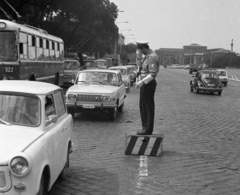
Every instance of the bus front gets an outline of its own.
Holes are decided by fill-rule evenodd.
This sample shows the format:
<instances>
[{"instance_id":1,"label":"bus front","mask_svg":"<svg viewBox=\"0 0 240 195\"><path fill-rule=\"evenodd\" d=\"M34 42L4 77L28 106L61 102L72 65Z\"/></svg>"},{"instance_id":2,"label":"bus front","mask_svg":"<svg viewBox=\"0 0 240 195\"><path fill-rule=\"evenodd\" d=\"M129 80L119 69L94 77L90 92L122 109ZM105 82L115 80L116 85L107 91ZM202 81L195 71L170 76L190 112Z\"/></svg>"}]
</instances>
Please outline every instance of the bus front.
<instances>
[{"instance_id":1,"label":"bus front","mask_svg":"<svg viewBox=\"0 0 240 195\"><path fill-rule=\"evenodd\" d=\"M15 30L8 28L7 23L2 20L0 20L0 80L8 80L19 79L18 72L19 72L18 59L18 44L17 33Z\"/></svg>"}]
</instances>

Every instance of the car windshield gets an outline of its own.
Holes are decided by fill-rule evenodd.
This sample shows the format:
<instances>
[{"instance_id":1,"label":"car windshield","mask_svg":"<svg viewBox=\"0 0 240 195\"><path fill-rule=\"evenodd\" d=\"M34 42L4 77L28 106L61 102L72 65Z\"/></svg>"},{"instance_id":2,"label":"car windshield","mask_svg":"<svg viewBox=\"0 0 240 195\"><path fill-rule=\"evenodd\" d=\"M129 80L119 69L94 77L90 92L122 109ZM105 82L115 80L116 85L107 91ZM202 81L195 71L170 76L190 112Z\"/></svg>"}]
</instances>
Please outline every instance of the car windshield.
<instances>
[{"instance_id":1,"label":"car windshield","mask_svg":"<svg viewBox=\"0 0 240 195\"><path fill-rule=\"evenodd\" d=\"M0 32L0 61L17 61L18 57L17 46L16 35L12 32Z\"/></svg>"},{"instance_id":2,"label":"car windshield","mask_svg":"<svg viewBox=\"0 0 240 195\"><path fill-rule=\"evenodd\" d=\"M40 102L39 98L35 97L26 96L22 96L7 94L0 94L0 118L2 123L0 123L1 124L5 122L10 124L28 126L38 126L40 123Z\"/></svg>"},{"instance_id":3,"label":"car windshield","mask_svg":"<svg viewBox=\"0 0 240 195\"><path fill-rule=\"evenodd\" d=\"M78 70L79 68L79 67L78 63L73 61L74 62L69 61L65 61L64 65L64 69L67 70Z\"/></svg>"},{"instance_id":4,"label":"car windshield","mask_svg":"<svg viewBox=\"0 0 240 195\"><path fill-rule=\"evenodd\" d=\"M103 84L116 84L118 80L117 79L117 75L115 73L99 72L81 72L78 77L78 83L82 83L80 82L87 83L93 83L95 82Z\"/></svg>"},{"instance_id":5,"label":"car windshield","mask_svg":"<svg viewBox=\"0 0 240 195\"><path fill-rule=\"evenodd\" d=\"M121 73L121 75L126 75L126 69L119 69L115 68L117 69L112 69L110 70L115 70Z\"/></svg>"},{"instance_id":6,"label":"car windshield","mask_svg":"<svg viewBox=\"0 0 240 195\"><path fill-rule=\"evenodd\" d=\"M106 61L96 61L97 65L104 66L106 65Z\"/></svg>"},{"instance_id":7,"label":"car windshield","mask_svg":"<svg viewBox=\"0 0 240 195\"><path fill-rule=\"evenodd\" d=\"M218 78L218 75L215 73L202 73L202 77L203 79L206 78Z\"/></svg>"},{"instance_id":8,"label":"car windshield","mask_svg":"<svg viewBox=\"0 0 240 195\"><path fill-rule=\"evenodd\" d=\"M94 62L85 62L85 66L90 67L96 67L98 65Z\"/></svg>"},{"instance_id":9,"label":"car windshield","mask_svg":"<svg viewBox=\"0 0 240 195\"><path fill-rule=\"evenodd\" d=\"M220 76L226 76L226 71L217 71L217 74Z\"/></svg>"}]
</instances>

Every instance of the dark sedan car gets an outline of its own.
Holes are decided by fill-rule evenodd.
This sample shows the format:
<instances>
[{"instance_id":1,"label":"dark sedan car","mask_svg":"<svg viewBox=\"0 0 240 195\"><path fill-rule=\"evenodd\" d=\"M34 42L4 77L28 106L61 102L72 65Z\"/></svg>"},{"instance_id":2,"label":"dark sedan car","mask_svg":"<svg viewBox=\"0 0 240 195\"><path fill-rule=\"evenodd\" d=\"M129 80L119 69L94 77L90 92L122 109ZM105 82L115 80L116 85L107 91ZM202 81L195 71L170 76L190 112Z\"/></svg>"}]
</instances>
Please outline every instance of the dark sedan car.
<instances>
[{"instance_id":1,"label":"dark sedan car","mask_svg":"<svg viewBox=\"0 0 240 195\"><path fill-rule=\"evenodd\" d=\"M195 76L193 76L193 80L191 81L190 82L190 88L191 92L196 91L196 93L203 92L208 92L212 93L217 92L219 96L221 95L223 88L222 84L220 81L218 74L213 70L201 70L197 72Z\"/></svg>"}]
</instances>

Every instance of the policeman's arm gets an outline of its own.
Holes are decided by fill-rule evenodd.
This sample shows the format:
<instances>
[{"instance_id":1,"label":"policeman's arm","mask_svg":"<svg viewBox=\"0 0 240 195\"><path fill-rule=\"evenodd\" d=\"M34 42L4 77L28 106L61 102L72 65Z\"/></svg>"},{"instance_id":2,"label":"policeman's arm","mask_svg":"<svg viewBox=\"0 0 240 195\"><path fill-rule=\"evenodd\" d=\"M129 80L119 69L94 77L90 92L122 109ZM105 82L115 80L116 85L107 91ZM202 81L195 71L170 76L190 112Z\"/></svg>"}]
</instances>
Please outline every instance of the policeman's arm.
<instances>
[{"instance_id":1,"label":"policeman's arm","mask_svg":"<svg viewBox=\"0 0 240 195\"><path fill-rule=\"evenodd\" d=\"M149 72L150 74L142 80L145 84L147 84L152 80L156 78L159 68L159 62L157 57L155 56L151 56L149 59L149 66L148 64Z\"/></svg>"}]
</instances>

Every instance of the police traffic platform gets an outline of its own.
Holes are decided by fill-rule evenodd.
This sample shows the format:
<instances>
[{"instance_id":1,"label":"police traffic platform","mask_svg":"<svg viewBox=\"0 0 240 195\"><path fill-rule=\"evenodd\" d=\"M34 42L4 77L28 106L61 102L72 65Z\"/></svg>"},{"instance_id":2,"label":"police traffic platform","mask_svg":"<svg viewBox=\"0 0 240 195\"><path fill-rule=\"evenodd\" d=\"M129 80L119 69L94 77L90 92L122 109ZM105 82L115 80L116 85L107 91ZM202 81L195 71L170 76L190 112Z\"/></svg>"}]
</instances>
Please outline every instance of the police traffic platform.
<instances>
[{"instance_id":1,"label":"police traffic platform","mask_svg":"<svg viewBox=\"0 0 240 195\"><path fill-rule=\"evenodd\" d=\"M142 135L131 134L127 135L126 134L125 149L125 155L139 155L156 156L160 156L162 155L163 139L163 134Z\"/></svg>"}]
</instances>

